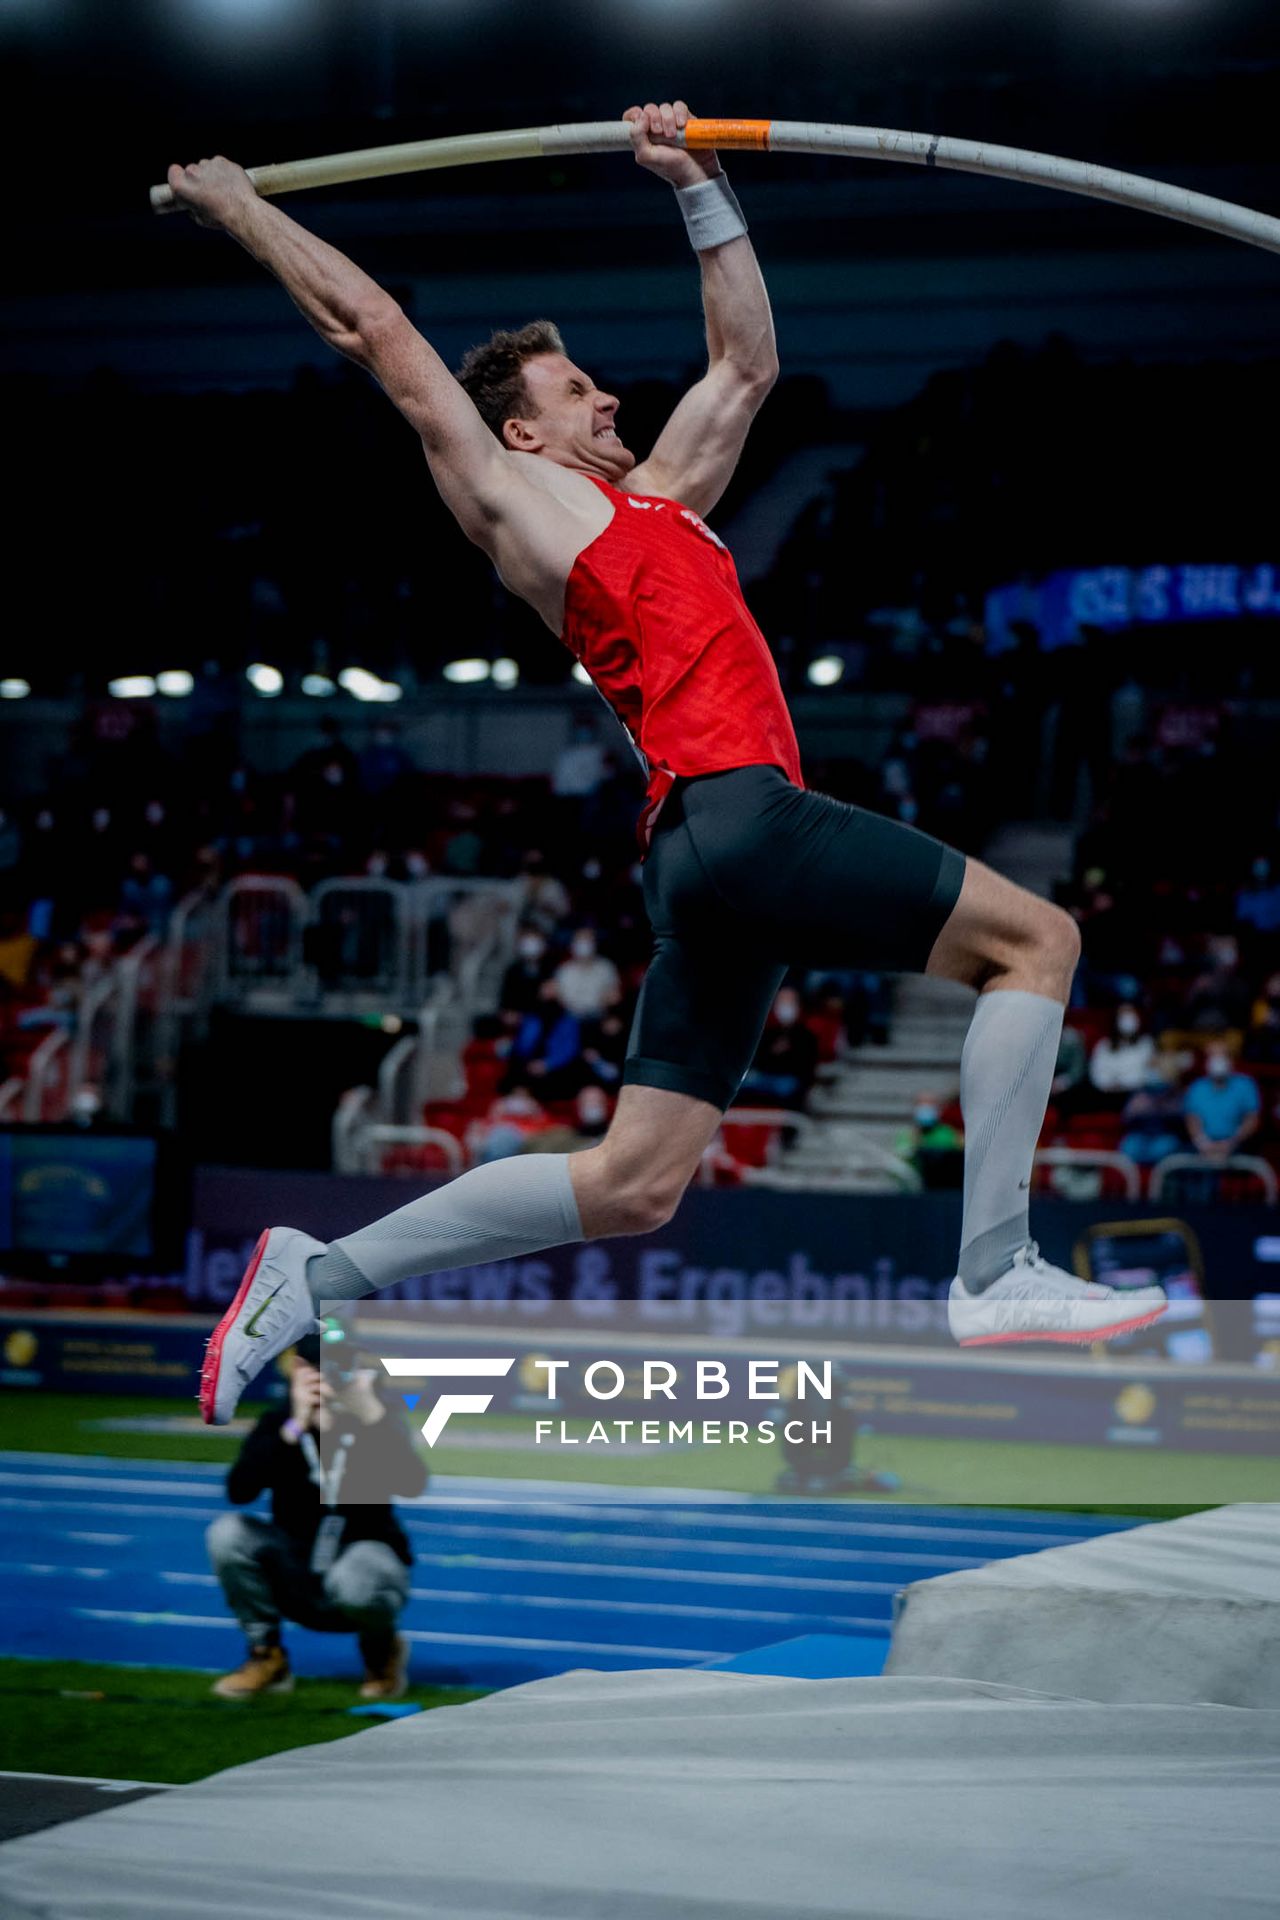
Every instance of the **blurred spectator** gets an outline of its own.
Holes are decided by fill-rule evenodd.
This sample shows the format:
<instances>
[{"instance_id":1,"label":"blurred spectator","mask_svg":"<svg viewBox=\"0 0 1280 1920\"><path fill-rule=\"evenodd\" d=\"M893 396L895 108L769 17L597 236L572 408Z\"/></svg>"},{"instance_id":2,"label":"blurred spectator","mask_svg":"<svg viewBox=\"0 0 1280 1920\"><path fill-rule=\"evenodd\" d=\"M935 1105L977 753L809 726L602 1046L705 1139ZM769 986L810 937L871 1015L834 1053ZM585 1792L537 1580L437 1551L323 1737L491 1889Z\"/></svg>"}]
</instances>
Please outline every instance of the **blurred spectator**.
<instances>
[{"instance_id":1,"label":"blurred spectator","mask_svg":"<svg viewBox=\"0 0 1280 1920\"><path fill-rule=\"evenodd\" d=\"M608 1129L610 1117L610 1102L606 1093L598 1086L588 1085L580 1090L576 1104L575 1126L580 1142L590 1144L602 1138Z\"/></svg>"},{"instance_id":2,"label":"blurred spectator","mask_svg":"<svg viewBox=\"0 0 1280 1920\"><path fill-rule=\"evenodd\" d=\"M467 1133L466 1142L473 1161L479 1164L512 1156L522 1151L534 1136L548 1129L552 1124L543 1106L529 1088L517 1085L494 1100L483 1119L472 1123Z\"/></svg>"},{"instance_id":3,"label":"blurred spectator","mask_svg":"<svg viewBox=\"0 0 1280 1920\"><path fill-rule=\"evenodd\" d=\"M6 887L11 877L17 874L21 865L23 841L21 830L17 822L4 807L0 807L0 888Z\"/></svg>"},{"instance_id":4,"label":"blurred spectator","mask_svg":"<svg viewBox=\"0 0 1280 1920\"><path fill-rule=\"evenodd\" d=\"M560 922L569 914L571 906L569 894L563 883L547 870L545 853L539 848L531 848L523 857L516 893L516 909L519 920L537 926L550 938L554 935Z\"/></svg>"},{"instance_id":5,"label":"blurred spectator","mask_svg":"<svg viewBox=\"0 0 1280 1920\"><path fill-rule=\"evenodd\" d=\"M173 885L167 875L154 871L149 854L138 851L130 859L127 872L120 889L118 927L133 926L159 940L163 938L167 928L173 897Z\"/></svg>"},{"instance_id":6,"label":"blurred spectator","mask_svg":"<svg viewBox=\"0 0 1280 1920\"><path fill-rule=\"evenodd\" d=\"M1051 1088L1051 1103L1064 1111L1075 1110L1089 1102L1088 1081L1088 1056L1084 1036L1073 1026L1066 1024L1062 1030Z\"/></svg>"},{"instance_id":7,"label":"blurred spectator","mask_svg":"<svg viewBox=\"0 0 1280 1920\"><path fill-rule=\"evenodd\" d=\"M1261 1103L1258 1087L1252 1077L1234 1070L1230 1054L1222 1047L1213 1047L1205 1057L1205 1073L1191 1083L1185 1096L1184 1111L1188 1134L1197 1153L1209 1160L1221 1160L1235 1154L1260 1127Z\"/></svg>"},{"instance_id":8,"label":"blurred spectator","mask_svg":"<svg viewBox=\"0 0 1280 1920\"><path fill-rule=\"evenodd\" d=\"M1169 1155L1181 1151L1185 1144L1183 1129L1184 1098L1177 1081L1177 1068L1170 1062L1163 1063L1153 1060L1142 1087L1131 1095L1124 1107L1122 1117L1124 1129L1120 1142L1120 1150L1140 1166L1152 1166Z\"/></svg>"},{"instance_id":9,"label":"blurred spectator","mask_svg":"<svg viewBox=\"0 0 1280 1920\"><path fill-rule=\"evenodd\" d=\"M800 994L793 988L785 985L776 996L769 1022L759 1044L751 1067L743 1081L740 1094L798 1109L802 1107L814 1082L818 1056L818 1039L803 1022Z\"/></svg>"},{"instance_id":10,"label":"blurred spectator","mask_svg":"<svg viewBox=\"0 0 1280 1920\"><path fill-rule=\"evenodd\" d=\"M1265 981L1261 996L1253 1008L1252 1024L1244 1046L1244 1058L1251 1064L1261 1067L1280 1066L1280 972L1274 972Z\"/></svg>"},{"instance_id":11,"label":"blurred spectator","mask_svg":"<svg viewBox=\"0 0 1280 1920\"><path fill-rule=\"evenodd\" d=\"M879 1046L888 1045L892 1021L892 993L889 979L884 975L853 970L834 970L825 969L806 974L804 985L806 994L817 996L839 995L846 1042L852 1050L868 1042Z\"/></svg>"},{"instance_id":12,"label":"blurred spectator","mask_svg":"<svg viewBox=\"0 0 1280 1920\"><path fill-rule=\"evenodd\" d=\"M26 989L31 976L38 948L36 937L28 931L22 911L16 907L0 907L0 985L6 984L17 994Z\"/></svg>"},{"instance_id":13,"label":"blurred spectator","mask_svg":"<svg viewBox=\"0 0 1280 1920\"><path fill-rule=\"evenodd\" d=\"M552 776L552 792L557 799L573 803L571 818L580 825L585 803L598 793L606 774L604 751L597 738L594 722L586 716L576 716L573 721L569 743L557 755Z\"/></svg>"},{"instance_id":14,"label":"blurred spectator","mask_svg":"<svg viewBox=\"0 0 1280 1920\"><path fill-rule=\"evenodd\" d=\"M572 1124L556 1125L527 1137L522 1148L527 1152L573 1152L597 1144L607 1131L611 1114L611 1103L607 1094L598 1086L589 1083L581 1089L576 1099Z\"/></svg>"},{"instance_id":15,"label":"blurred spectator","mask_svg":"<svg viewBox=\"0 0 1280 1920\"><path fill-rule=\"evenodd\" d=\"M449 804L447 817L450 823L450 829L444 847L442 863L444 872L459 877L475 877L481 871L485 852L485 842L479 829L477 810L470 802L456 799Z\"/></svg>"},{"instance_id":16,"label":"blurred spectator","mask_svg":"<svg viewBox=\"0 0 1280 1920\"><path fill-rule=\"evenodd\" d=\"M521 1019L534 1011L545 997L545 989L550 976L546 958L547 944L544 934L534 927L525 927L518 933L515 956L504 973L499 994L499 1014L503 1025L508 1028L517 1027Z\"/></svg>"},{"instance_id":17,"label":"blurred spectator","mask_svg":"<svg viewBox=\"0 0 1280 1920\"><path fill-rule=\"evenodd\" d=\"M598 1020L621 998L621 983L617 968L612 961L598 952L596 936L592 929L584 927L577 930L572 939L570 957L563 962L553 976L556 995L566 1011L581 1020Z\"/></svg>"},{"instance_id":18,"label":"blurred spectator","mask_svg":"<svg viewBox=\"0 0 1280 1920\"><path fill-rule=\"evenodd\" d=\"M620 1001L608 1009L600 1019L583 1023L582 1040L582 1056L585 1067L597 1084L614 1091L620 1086L629 1036L633 1006Z\"/></svg>"},{"instance_id":19,"label":"blurred spectator","mask_svg":"<svg viewBox=\"0 0 1280 1920\"><path fill-rule=\"evenodd\" d=\"M895 1152L919 1173L923 1185L930 1190L955 1188L963 1184L963 1136L942 1118L941 1103L933 1092L921 1092L916 1098L911 1127L902 1132L895 1143Z\"/></svg>"},{"instance_id":20,"label":"blurred spectator","mask_svg":"<svg viewBox=\"0 0 1280 1920\"><path fill-rule=\"evenodd\" d=\"M1207 967L1193 982L1183 1010L1183 1026L1192 1033L1232 1036L1236 1045L1249 1024L1250 1002L1249 988L1239 969L1239 943L1233 935L1219 933L1207 943Z\"/></svg>"},{"instance_id":21,"label":"blurred spectator","mask_svg":"<svg viewBox=\"0 0 1280 1920\"><path fill-rule=\"evenodd\" d=\"M359 771L357 757L344 738L341 723L334 715L325 715L319 723L319 742L301 754L290 770L292 787L300 793L321 783L336 784L328 780L328 770L336 766L342 771L338 784L344 784L350 789L356 785Z\"/></svg>"},{"instance_id":22,"label":"blurred spectator","mask_svg":"<svg viewBox=\"0 0 1280 1920\"><path fill-rule=\"evenodd\" d=\"M1124 1001L1116 1008L1110 1031L1097 1042L1089 1059L1088 1076L1100 1107L1123 1108L1130 1096L1146 1085L1155 1055L1155 1041L1144 1029L1141 1012L1132 1002Z\"/></svg>"},{"instance_id":23,"label":"blurred spectator","mask_svg":"<svg viewBox=\"0 0 1280 1920\"><path fill-rule=\"evenodd\" d=\"M1273 934L1280 930L1280 878L1274 874L1271 860L1263 855L1253 861L1249 880L1237 895L1235 912L1238 921L1261 935Z\"/></svg>"},{"instance_id":24,"label":"blurred spectator","mask_svg":"<svg viewBox=\"0 0 1280 1920\"><path fill-rule=\"evenodd\" d=\"M361 752L358 759L358 775L361 788L369 799L376 802L389 795L414 769L411 758L399 741L398 730L393 722L384 721L376 724L370 741Z\"/></svg>"},{"instance_id":25,"label":"blurred spectator","mask_svg":"<svg viewBox=\"0 0 1280 1920\"><path fill-rule=\"evenodd\" d=\"M564 1010L552 996L523 1018L506 1051L507 1068L500 1085L502 1093L533 1085L542 1099L552 1101L574 1098L589 1073L582 1055L582 1025L576 1017Z\"/></svg>"}]
</instances>

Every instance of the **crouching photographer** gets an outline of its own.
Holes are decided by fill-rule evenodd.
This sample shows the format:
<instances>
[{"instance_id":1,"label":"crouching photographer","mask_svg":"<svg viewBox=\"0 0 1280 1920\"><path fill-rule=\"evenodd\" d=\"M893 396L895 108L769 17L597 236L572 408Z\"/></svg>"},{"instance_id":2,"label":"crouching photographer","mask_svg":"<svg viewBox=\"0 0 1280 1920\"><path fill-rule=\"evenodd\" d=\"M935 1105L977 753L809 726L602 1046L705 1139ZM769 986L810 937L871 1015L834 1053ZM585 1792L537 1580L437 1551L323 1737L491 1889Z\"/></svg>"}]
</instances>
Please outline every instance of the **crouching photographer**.
<instances>
[{"instance_id":1,"label":"crouching photographer","mask_svg":"<svg viewBox=\"0 0 1280 1920\"><path fill-rule=\"evenodd\" d=\"M224 1513L210 1525L206 1538L212 1566L250 1645L245 1663L215 1682L212 1691L225 1698L243 1700L292 1689L293 1678L280 1634L283 1619L316 1632L356 1632L365 1669L359 1697L373 1702L394 1700L406 1691L409 1647L396 1625L409 1597L412 1554L389 1503L391 1495L416 1496L428 1479L399 1404L379 1390L376 1368L361 1366L337 1333L338 1357L327 1343L323 1372L319 1336L299 1342L290 1369L290 1407L265 1413L248 1436L227 1476L228 1497L239 1508L270 1491L271 1515Z\"/></svg>"}]
</instances>

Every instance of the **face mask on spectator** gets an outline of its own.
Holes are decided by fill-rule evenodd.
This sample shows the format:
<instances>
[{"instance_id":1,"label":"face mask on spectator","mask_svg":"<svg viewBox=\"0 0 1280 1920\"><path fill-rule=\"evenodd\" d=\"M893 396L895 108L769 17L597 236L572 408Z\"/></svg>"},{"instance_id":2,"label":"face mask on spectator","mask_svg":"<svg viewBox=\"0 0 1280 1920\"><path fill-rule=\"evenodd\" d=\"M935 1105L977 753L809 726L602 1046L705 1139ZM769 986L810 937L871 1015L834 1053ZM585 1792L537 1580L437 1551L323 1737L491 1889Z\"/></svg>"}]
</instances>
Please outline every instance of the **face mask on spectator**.
<instances>
[{"instance_id":1,"label":"face mask on spectator","mask_svg":"<svg viewBox=\"0 0 1280 1920\"><path fill-rule=\"evenodd\" d=\"M415 850L409 852L405 857L405 867L411 878L423 878L429 873L430 869L429 863L425 855L420 851Z\"/></svg>"},{"instance_id":2,"label":"face mask on spectator","mask_svg":"<svg viewBox=\"0 0 1280 1920\"><path fill-rule=\"evenodd\" d=\"M1119 1035L1129 1038L1138 1034L1141 1027L1141 1020L1139 1014L1131 1009L1126 1009L1119 1012L1116 1019L1116 1028Z\"/></svg>"},{"instance_id":3,"label":"face mask on spectator","mask_svg":"<svg viewBox=\"0 0 1280 1920\"><path fill-rule=\"evenodd\" d=\"M778 998L774 1008L775 1017L779 1024L786 1026L795 1023L799 1016L799 1004L792 998Z\"/></svg>"},{"instance_id":4,"label":"face mask on spectator","mask_svg":"<svg viewBox=\"0 0 1280 1920\"><path fill-rule=\"evenodd\" d=\"M1206 1070L1210 1077L1216 1080L1224 1080L1231 1072L1231 1059L1225 1054L1215 1053L1208 1056L1206 1060Z\"/></svg>"},{"instance_id":5,"label":"face mask on spectator","mask_svg":"<svg viewBox=\"0 0 1280 1920\"><path fill-rule=\"evenodd\" d=\"M526 960L535 961L541 957L544 951L544 944L537 936L527 935L520 938L518 949L520 957Z\"/></svg>"},{"instance_id":6,"label":"face mask on spectator","mask_svg":"<svg viewBox=\"0 0 1280 1920\"><path fill-rule=\"evenodd\" d=\"M1226 971L1234 969L1238 962L1239 953L1237 944L1234 940L1226 939L1211 942L1209 948L1210 963L1216 968Z\"/></svg>"},{"instance_id":7,"label":"face mask on spectator","mask_svg":"<svg viewBox=\"0 0 1280 1920\"><path fill-rule=\"evenodd\" d=\"M915 1108L913 1115L916 1126L923 1130L929 1129L937 1124L939 1117L938 1109L933 1105L922 1103Z\"/></svg>"},{"instance_id":8,"label":"face mask on spectator","mask_svg":"<svg viewBox=\"0 0 1280 1920\"><path fill-rule=\"evenodd\" d=\"M589 934L578 934L573 940L571 950L574 958L580 961L587 961L593 959L596 954L596 943L594 937Z\"/></svg>"}]
</instances>

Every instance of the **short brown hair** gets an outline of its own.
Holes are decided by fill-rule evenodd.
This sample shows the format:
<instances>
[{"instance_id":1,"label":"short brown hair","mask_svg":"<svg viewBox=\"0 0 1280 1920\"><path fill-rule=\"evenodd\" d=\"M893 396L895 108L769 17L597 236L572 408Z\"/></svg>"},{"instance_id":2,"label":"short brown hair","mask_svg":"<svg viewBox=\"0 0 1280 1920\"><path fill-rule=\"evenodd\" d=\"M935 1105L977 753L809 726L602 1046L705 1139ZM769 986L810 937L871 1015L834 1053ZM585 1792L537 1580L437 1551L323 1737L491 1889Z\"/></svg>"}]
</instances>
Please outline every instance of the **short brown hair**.
<instances>
[{"instance_id":1,"label":"short brown hair","mask_svg":"<svg viewBox=\"0 0 1280 1920\"><path fill-rule=\"evenodd\" d=\"M468 350L457 372L457 379L472 399L486 424L501 440L505 421L513 417L533 417L537 412L526 387L523 370L526 361L543 354L564 354L564 344L557 326L548 320L536 320L517 330L496 330L488 342Z\"/></svg>"}]
</instances>

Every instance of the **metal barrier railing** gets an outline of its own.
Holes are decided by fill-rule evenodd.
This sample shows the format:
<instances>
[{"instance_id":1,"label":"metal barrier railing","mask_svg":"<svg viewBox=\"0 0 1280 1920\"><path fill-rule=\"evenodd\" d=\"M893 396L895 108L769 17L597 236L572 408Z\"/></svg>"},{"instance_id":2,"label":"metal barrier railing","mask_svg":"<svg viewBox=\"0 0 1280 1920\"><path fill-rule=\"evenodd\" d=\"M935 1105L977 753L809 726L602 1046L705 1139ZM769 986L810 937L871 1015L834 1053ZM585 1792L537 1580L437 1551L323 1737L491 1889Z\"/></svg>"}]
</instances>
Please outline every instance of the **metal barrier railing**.
<instances>
[{"instance_id":1,"label":"metal barrier railing","mask_svg":"<svg viewBox=\"0 0 1280 1920\"><path fill-rule=\"evenodd\" d=\"M362 1171L361 1138L374 1111L375 1094L372 1088L363 1086L347 1090L341 1097L331 1124L332 1165L334 1172L342 1174Z\"/></svg>"},{"instance_id":2,"label":"metal barrier railing","mask_svg":"<svg viewBox=\"0 0 1280 1920\"><path fill-rule=\"evenodd\" d=\"M377 1124L362 1130L359 1135L360 1172L379 1173L385 1171L381 1156L383 1149L395 1147L436 1148L444 1155L446 1172L455 1175L463 1170L466 1162L463 1146L454 1135L444 1130L423 1126L401 1126Z\"/></svg>"},{"instance_id":3,"label":"metal barrier railing","mask_svg":"<svg viewBox=\"0 0 1280 1920\"><path fill-rule=\"evenodd\" d=\"M421 1035L407 1035L396 1043L383 1058L378 1072L376 1098L377 1114L382 1123L395 1125L412 1124L413 1072L421 1040Z\"/></svg>"},{"instance_id":4,"label":"metal barrier railing","mask_svg":"<svg viewBox=\"0 0 1280 1920\"><path fill-rule=\"evenodd\" d=\"M363 876L325 880L308 896L295 881L283 877L244 875L229 883L217 900L215 991L220 998L233 1001L260 993L306 1000L338 995L369 1000L406 1015L440 982L450 981L470 1015L494 1009L504 970L514 952L519 886L514 880L440 878L410 883ZM191 896L179 906L169 944L170 997L176 1004L183 996L172 979L187 936L185 912L191 905Z\"/></svg>"},{"instance_id":5,"label":"metal barrier railing","mask_svg":"<svg viewBox=\"0 0 1280 1920\"><path fill-rule=\"evenodd\" d=\"M1124 1181L1126 1200L1140 1200L1142 1187L1140 1168L1130 1157L1121 1153L1102 1150L1059 1148L1045 1148L1037 1151L1034 1162L1035 1167L1112 1171L1118 1173Z\"/></svg>"},{"instance_id":6,"label":"metal barrier railing","mask_svg":"<svg viewBox=\"0 0 1280 1920\"><path fill-rule=\"evenodd\" d=\"M172 1129L177 1123L177 1069L185 1022L201 1029L208 1015L216 984L218 896L203 887L185 895L173 911L157 973L153 1073L158 1096L158 1117L161 1125Z\"/></svg>"},{"instance_id":7,"label":"metal barrier railing","mask_svg":"<svg viewBox=\"0 0 1280 1920\"><path fill-rule=\"evenodd\" d=\"M229 882L219 899L217 978L219 993L234 998L240 992L265 985L294 991L301 983L304 960L304 935L307 919L307 897L300 884L286 877L243 875Z\"/></svg>"},{"instance_id":8,"label":"metal barrier railing","mask_svg":"<svg viewBox=\"0 0 1280 1920\"><path fill-rule=\"evenodd\" d=\"M0 1120L15 1120L20 1116L21 1105L26 1083L21 1077L12 1076L0 1084Z\"/></svg>"},{"instance_id":9,"label":"metal barrier railing","mask_svg":"<svg viewBox=\"0 0 1280 1920\"><path fill-rule=\"evenodd\" d=\"M371 877L329 879L319 884L308 897L305 942L307 963L322 991L373 994L397 1007L407 1004L414 992L412 920L410 892L402 883Z\"/></svg>"},{"instance_id":10,"label":"metal barrier railing","mask_svg":"<svg viewBox=\"0 0 1280 1920\"><path fill-rule=\"evenodd\" d=\"M841 1158L852 1157L850 1170L872 1168L892 1176L896 1183L911 1191L920 1191L922 1184L919 1174L908 1162L854 1129L842 1126L840 1132ZM790 1109L731 1108L722 1116L722 1126L753 1126L792 1131L797 1143L813 1141L823 1130L813 1117ZM743 1185L769 1186L784 1184L786 1167L776 1160L762 1167L740 1165ZM696 1176L702 1185L714 1182L714 1162L705 1157Z\"/></svg>"},{"instance_id":11,"label":"metal barrier railing","mask_svg":"<svg viewBox=\"0 0 1280 1920\"><path fill-rule=\"evenodd\" d=\"M69 1098L71 1047L71 1034L63 1027L48 1033L31 1055L22 1098L21 1119L26 1122L56 1121L65 1117Z\"/></svg>"},{"instance_id":12,"label":"metal barrier railing","mask_svg":"<svg viewBox=\"0 0 1280 1920\"><path fill-rule=\"evenodd\" d=\"M418 882L411 888L415 926L416 984L422 995L432 979L443 975L452 979L463 1004L471 1014L493 1010L497 1006L503 971L514 955L519 889L518 881L440 877Z\"/></svg>"},{"instance_id":13,"label":"metal barrier railing","mask_svg":"<svg viewBox=\"0 0 1280 1920\"><path fill-rule=\"evenodd\" d=\"M1177 1153L1165 1157L1153 1167L1149 1185L1149 1197L1154 1203L1163 1197L1171 1175L1193 1173L1203 1180L1208 1176L1234 1174L1254 1178L1262 1187L1265 1205L1275 1205L1280 1190L1275 1171L1268 1162L1255 1156L1233 1155L1220 1160L1215 1160L1191 1153Z\"/></svg>"}]
</instances>

